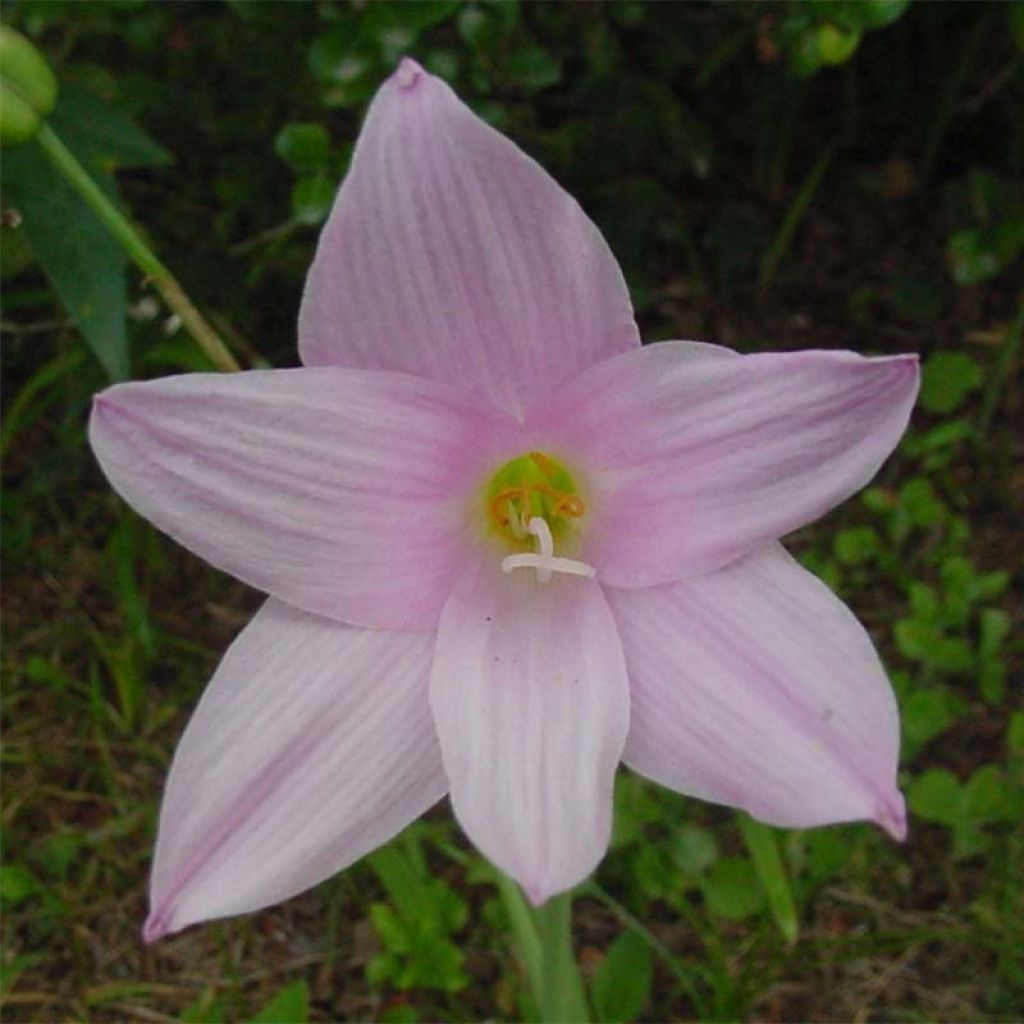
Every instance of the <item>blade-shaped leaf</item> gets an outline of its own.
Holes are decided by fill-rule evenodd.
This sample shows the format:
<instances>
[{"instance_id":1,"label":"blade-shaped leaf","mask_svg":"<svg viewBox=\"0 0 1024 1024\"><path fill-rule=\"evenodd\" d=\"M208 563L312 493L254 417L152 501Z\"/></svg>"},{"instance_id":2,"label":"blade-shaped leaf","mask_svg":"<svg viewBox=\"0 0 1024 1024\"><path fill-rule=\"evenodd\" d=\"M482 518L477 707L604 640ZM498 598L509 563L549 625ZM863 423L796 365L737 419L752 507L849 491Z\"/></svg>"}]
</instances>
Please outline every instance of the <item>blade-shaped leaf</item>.
<instances>
[{"instance_id":1,"label":"blade-shaped leaf","mask_svg":"<svg viewBox=\"0 0 1024 1024\"><path fill-rule=\"evenodd\" d=\"M768 826L741 813L738 817L738 823L745 842L753 860L758 877L766 895L777 927L787 942L793 944L798 939L799 927L798 917L788 878L779 851L774 831Z\"/></svg>"},{"instance_id":2,"label":"blade-shaped leaf","mask_svg":"<svg viewBox=\"0 0 1024 1024\"><path fill-rule=\"evenodd\" d=\"M109 172L120 167L137 167L165 165L173 162L173 155L159 145L124 112L104 102L92 94L66 84L62 89L57 105L49 119L52 127L69 149L94 172L98 170Z\"/></svg>"},{"instance_id":3,"label":"blade-shaped leaf","mask_svg":"<svg viewBox=\"0 0 1024 1024\"><path fill-rule=\"evenodd\" d=\"M87 204L59 173L36 142L30 142L4 155L3 182L7 202L18 210L24 218L22 228L58 296L113 381L129 377L128 342L125 323L127 304L123 251Z\"/></svg>"},{"instance_id":4,"label":"blade-shaped leaf","mask_svg":"<svg viewBox=\"0 0 1024 1024\"><path fill-rule=\"evenodd\" d=\"M79 194L61 176L38 144L32 142L4 155L3 182L9 200L24 217L23 230L60 299L111 378L117 381L129 377L129 354L125 320L127 305L124 271L126 260L121 248ZM116 199L116 184L111 172L120 167L161 165L173 159L124 113L81 89L64 87L49 122L59 137L110 197Z\"/></svg>"},{"instance_id":5,"label":"blade-shaped leaf","mask_svg":"<svg viewBox=\"0 0 1024 1024\"><path fill-rule=\"evenodd\" d=\"M634 932L624 932L612 943L593 980L591 993L598 1020L612 1024L616 1024L637 1019L643 1011L650 997L653 974L653 966L650 949L643 939Z\"/></svg>"}]
</instances>

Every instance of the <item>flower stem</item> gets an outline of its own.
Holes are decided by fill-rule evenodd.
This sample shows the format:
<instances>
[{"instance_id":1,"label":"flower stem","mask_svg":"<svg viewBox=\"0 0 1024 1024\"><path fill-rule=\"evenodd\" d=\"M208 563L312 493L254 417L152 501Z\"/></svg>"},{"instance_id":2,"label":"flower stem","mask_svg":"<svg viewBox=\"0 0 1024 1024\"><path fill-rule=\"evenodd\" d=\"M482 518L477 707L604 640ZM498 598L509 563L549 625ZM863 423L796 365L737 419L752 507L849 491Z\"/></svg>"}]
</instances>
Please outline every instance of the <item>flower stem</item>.
<instances>
[{"instance_id":1,"label":"flower stem","mask_svg":"<svg viewBox=\"0 0 1024 1024\"><path fill-rule=\"evenodd\" d=\"M543 951L530 907L518 886L498 869L494 869L495 882L503 899L518 949L519 955L531 989L539 1005L543 982Z\"/></svg>"},{"instance_id":2,"label":"flower stem","mask_svg":"<svg viewBox=\"0 0 1024 1024\"><path fill-rule=\"evenodd\" d=\"M540 908L531 908L516 883L495 869L495 879L504 902L531 990L542 1021L546 1024L587 1024L590 1019L581 978L576 964L571 942L571 895L567 893L554 898Z\"/></svg>"},{"instance_id":3,"label":"flower stem","mask_svg":"<svg viewBox=\"0 0 1024 1024\"><path fill-rule=\"evenodd\" d=\"M582 983L572 946L571 893L565 893L553 898L533 912L541 951L541 990L538 994L541 1018L547 1024L569 1022L586 1022L590 1019Z\"/></svg>"},{"instance_id":4,"label":"flower stem","mask_svg":"<svg viewBox=\"0 0 1024 1024\"><path fill-rule=\"evenodd\" d=\"M236 371L241 368L214 329L194 305L169 270L150 249L138 231L99 187L91 176L48 125L44 124L35 137L58 169L88 204L138 267L151 281L168 305L180 318L182 324L215 366L223 371Z\"/></svg>"}]
</instances>

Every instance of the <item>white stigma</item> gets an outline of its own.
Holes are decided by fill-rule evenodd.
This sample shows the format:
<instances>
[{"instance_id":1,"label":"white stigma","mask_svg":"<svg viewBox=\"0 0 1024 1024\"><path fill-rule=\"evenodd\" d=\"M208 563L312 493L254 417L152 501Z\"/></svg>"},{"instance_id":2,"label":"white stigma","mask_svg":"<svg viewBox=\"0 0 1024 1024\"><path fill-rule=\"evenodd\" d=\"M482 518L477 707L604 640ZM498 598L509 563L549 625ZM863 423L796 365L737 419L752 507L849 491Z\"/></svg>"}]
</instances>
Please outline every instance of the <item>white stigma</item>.
<instances>
[{"instance_id":1,"label":"white stigma","mask_svg":"<svg viewBox=\"0 0 1024 1024\"><path fill-rule=\"evenodd\" d=\"M502 560L502 570L507 573L519 568L532 568L536 570L538 581L549 582L553 572L558 572L587 577L594 577L597 571L588 564L572 559L553 556L554 546L549 524L542 517L536 516L530 520L527 528L529 533L537 538L538 548L537 553L524 553L507 556Z\"/></svg>"}]
</instances>

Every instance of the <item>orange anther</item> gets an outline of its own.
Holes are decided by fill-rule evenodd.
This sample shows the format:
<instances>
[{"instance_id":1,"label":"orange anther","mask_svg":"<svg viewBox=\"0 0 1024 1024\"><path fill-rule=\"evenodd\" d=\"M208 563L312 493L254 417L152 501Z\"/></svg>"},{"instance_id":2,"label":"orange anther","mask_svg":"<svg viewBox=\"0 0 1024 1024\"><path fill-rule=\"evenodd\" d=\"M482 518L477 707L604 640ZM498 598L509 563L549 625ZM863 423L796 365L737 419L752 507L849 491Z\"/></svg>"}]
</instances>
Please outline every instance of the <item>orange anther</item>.
<instances>
[{"instance_id":1,"label":"orange anther","mask_svg":"<svg viewBox=\"0 0 1024 1024\"><path fill-rule=\"evenodd\" d=\"M505 488L492 498L490 505L491 514L501 526L509 526L510 516L509 509L513 501L520 497L525 502L528 498L528 488L524 486Z\"/></svg>"},{"instance_id":2,"label":"orange anther","mask_svg":"<svg viewBox=\"0 0 1024 1024\"><path fill-rule=\"evenodd\" d=\"M529 456L545 475L550 478L557 472L557 468L550 458L542 452L538 451L530 451Z\"/></svg>"},{"instance_id":3,"label":"orange anther","mask_svg":"<svg viewBox=\"0 0 1024 1024\"><path fill-rule=\"evenodd\" d=\"M577 518L583 515L585 511L585 507L583 502L578 496L572 495L562 494L555 503L554 511L559 515Z\"/></svg>"}]
</instances>

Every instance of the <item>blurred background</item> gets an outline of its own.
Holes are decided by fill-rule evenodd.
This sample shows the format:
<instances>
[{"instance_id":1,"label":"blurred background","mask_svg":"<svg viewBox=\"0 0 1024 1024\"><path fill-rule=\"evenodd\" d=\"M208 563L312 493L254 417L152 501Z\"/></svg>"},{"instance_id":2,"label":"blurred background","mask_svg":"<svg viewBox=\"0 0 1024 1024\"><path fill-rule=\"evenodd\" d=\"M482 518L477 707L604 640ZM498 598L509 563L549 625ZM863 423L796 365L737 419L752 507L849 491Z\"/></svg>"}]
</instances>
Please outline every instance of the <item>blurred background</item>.
<instances>
[{"instance_id":1,"label":"blurred background","mask_svg":"<svg viewBox=\"0 0 1024 1024\"><path fill-rule=\"evenodd\" d=\"M415 56L551 171L601 226L626 271L645 338L711 339L745 351L815 347L922 354L925 383L910 434L872 486L789 545L855 609L881 649L902 706L910 839L901 847L864 824L769 836L784 872L772 871L736 816L621 773L613 849L576 903L577 948L600 1020L1012 1021L1023 1016L1024 706L1021 696L1022 441L1020 343L1024 320L1024 5L1007 3L839 2L644 3L622 0L253 3L11 1L3 18L36 42L61 80L54 129L136 221L245 366L294 365L296 317L302 281L369 98L403 53ZM442 805L389 846L311 893L256 915L200 927L146 949L139 939L158 800L173 746L219 655L261 599L183 552L133 515L103 482L84 440L90 398L111 380L207 368L203 357L33 141L3 152L4 747L2 1012L5 1021L389 1021L520 1019L533 1013L496 888Z\"/></svg>"}]
</instances>

